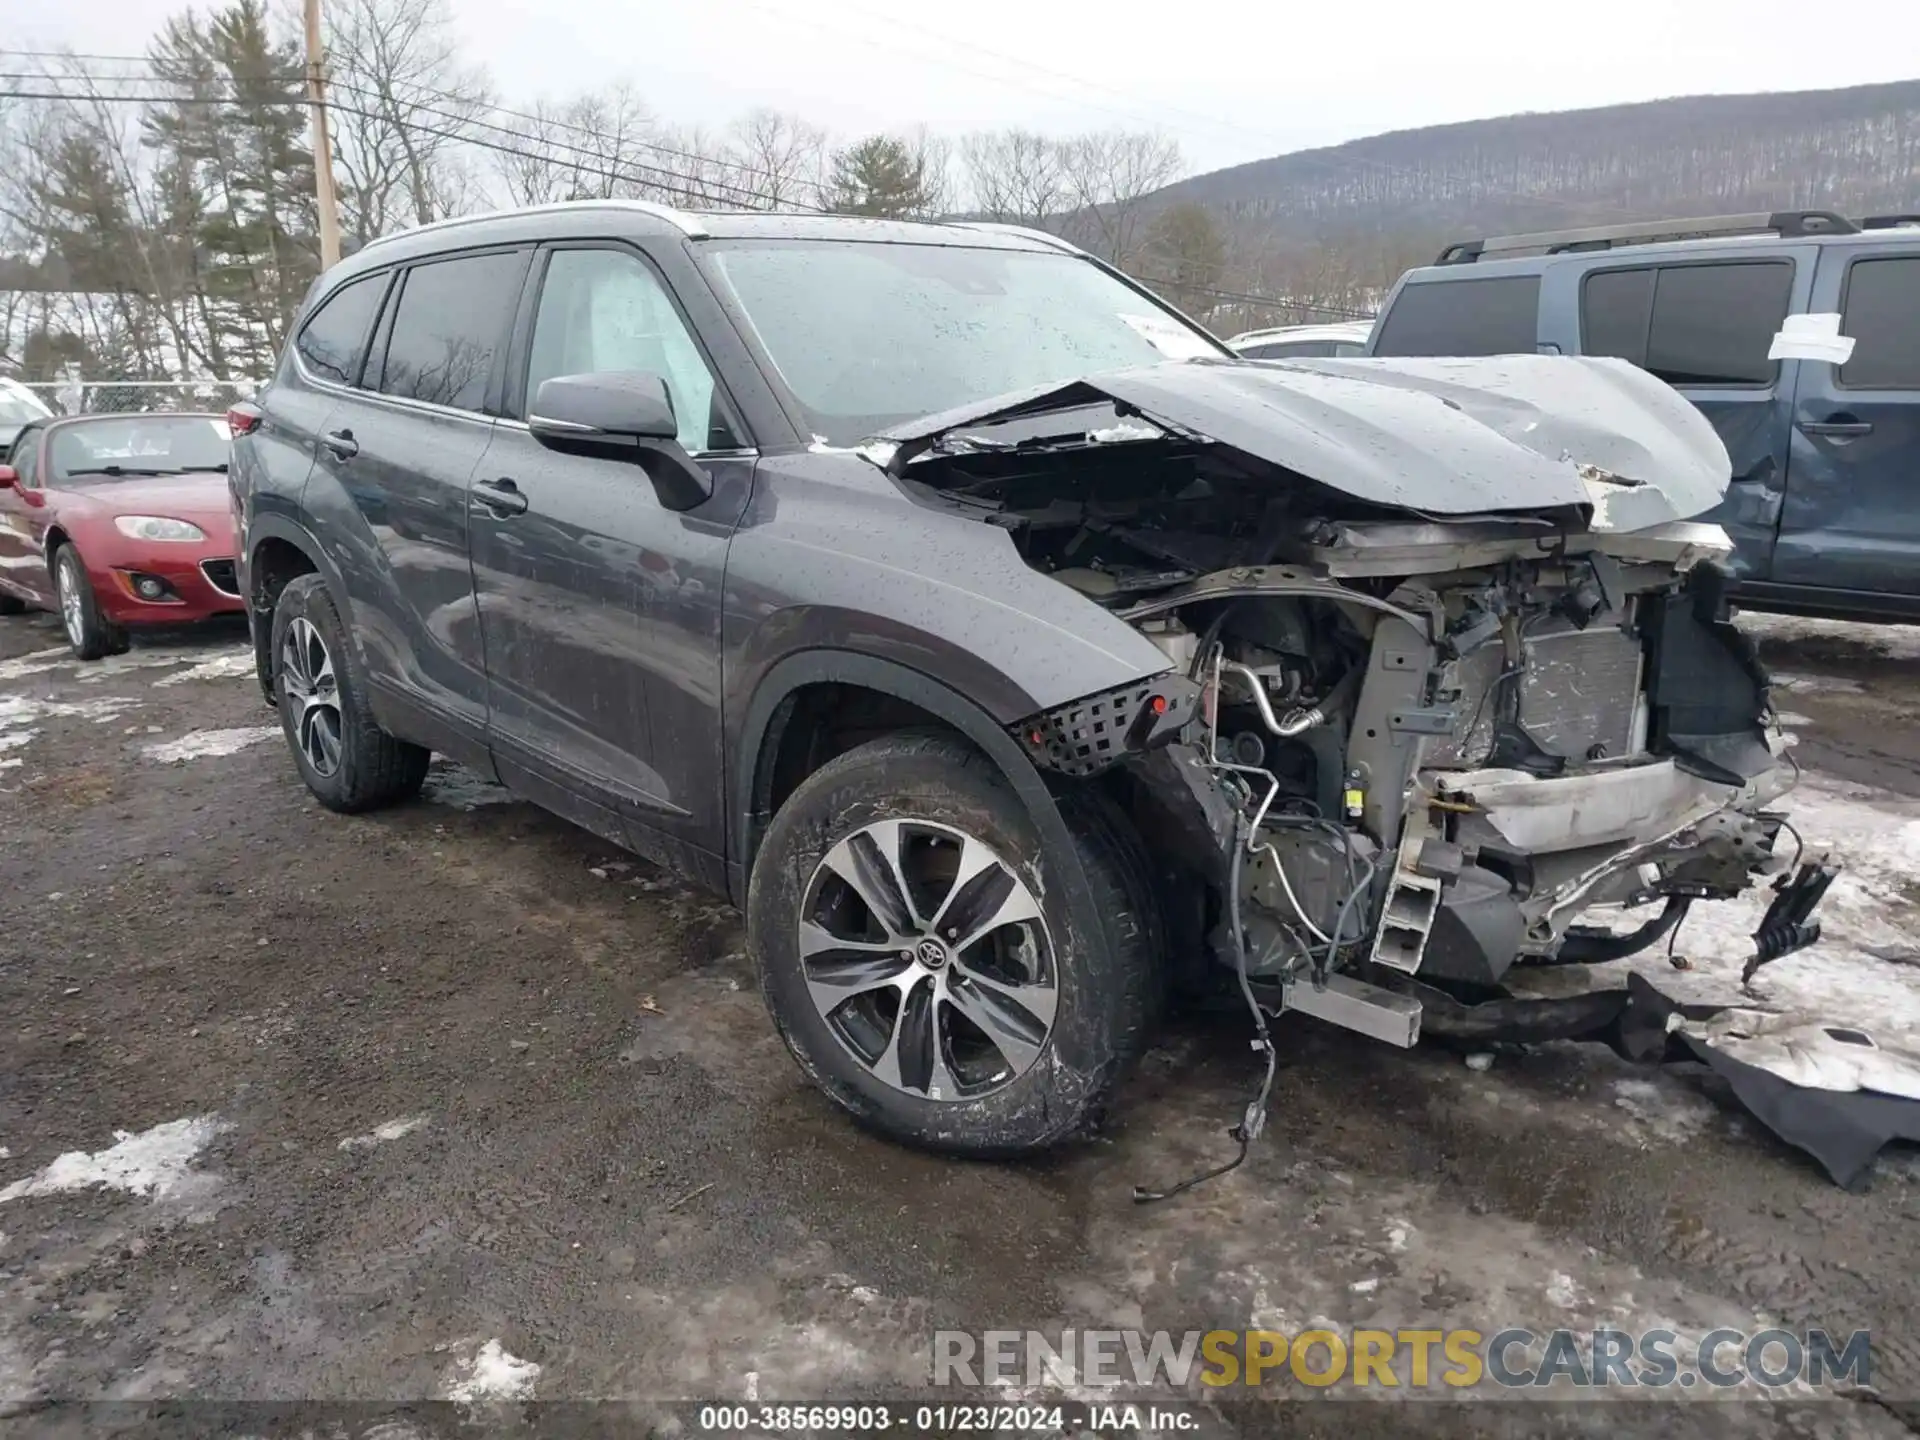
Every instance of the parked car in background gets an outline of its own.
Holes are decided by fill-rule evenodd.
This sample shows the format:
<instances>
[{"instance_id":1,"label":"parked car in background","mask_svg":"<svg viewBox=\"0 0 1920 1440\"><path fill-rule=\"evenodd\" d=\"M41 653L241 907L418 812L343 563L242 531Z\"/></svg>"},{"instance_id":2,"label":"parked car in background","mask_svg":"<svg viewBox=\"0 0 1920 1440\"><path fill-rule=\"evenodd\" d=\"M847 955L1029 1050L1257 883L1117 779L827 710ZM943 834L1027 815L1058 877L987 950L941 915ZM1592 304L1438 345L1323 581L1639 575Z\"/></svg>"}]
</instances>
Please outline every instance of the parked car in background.
<instances>
[{"instance_id":1,"label":"parked car in background","mask_svg":"<svg viewBox=\"0 0 1920 1440\"><path fill-rule=\"evenodd\" d=\"M51 418L54 412L30 389L16 381L0 376L0 457L4 457L21 428L35 420Z\"/></svg>"},{"instance_id":2,"label":"parked car in background","mask_svg":"<svg viewBox=\"0 0 1920 1440\"><path fill-rule=\"evenodd\" d=\"M1372 326L1371 320L1335 324L1299 325L1244 332L1229 339L1228 346L1245 359L1343 358L1363 355Z\"/></svg>"},{"instance_id":3,"label":"parked car in background","mask_svg":"<svg viewBox=\"0 0 1920 1440\"><path fill-rule=\"evenodd\" d=\"M1920 619L1920 216L1885 216L1856 222L1826 211L1800 211L1655 222L1465 242L1448 247L1435 265L1405 274L1388 299L1368 350L1378 356L1476 356L1534 352L1622 357L1669 382L1712 420L1732 456L1733 480L1725 501L1709 515L1734 538L1735 597L1753 608L1865 618Z\"/></svg>"},{"instance_id":4,"label":"parked car in background","mask_svg":"<svg viewBox=\"0 0 1920 1440\"><path fill-rule=\"evenodd\" d=\"M235 567L234 531L227 479L230 436L225 418L209 414L139 414L34 420L20 431L0 472L0 614L36 607L58 611L76 657L91 660L127 649L130 628L190 623L217 615L244 613Z\"/></svg>"},{"instance_id":5,"label":"parked car in background","mask_svg":"<svg viewBox=\"0 0 1920 1440\"><path fill-rule=\"evenodd\" d=\"M975 1155L1028 1151L1086 1130L1146 1041L1175 972L1275 1009L1299 1009L1402 1046L1415 1044L1425 1001L1384 981L1492 989L1520 958L1616 959L1663 938L1689 906L1738 894L1787 866L1772 854L1790 775L1767 723L1767 677L1725 617L1718 530L1679 522L1725 492L1727 453L1701 415L1647 374L1607 361L1248 363L1104 264L1041 232L822 216L692 214L607 200L447 221L372 242L315 282L271 383L234 413L233 485L260 678L303 784L328 808L361 812L417 793L434 750L741 903L771 1018L804 1072L852 1116L904 1141ZM1590 907L1662 899L1663 915L1622 936L1580 924ZM1810 914L1805 869L1781 894Z\"/></svg>"}]
</instances>

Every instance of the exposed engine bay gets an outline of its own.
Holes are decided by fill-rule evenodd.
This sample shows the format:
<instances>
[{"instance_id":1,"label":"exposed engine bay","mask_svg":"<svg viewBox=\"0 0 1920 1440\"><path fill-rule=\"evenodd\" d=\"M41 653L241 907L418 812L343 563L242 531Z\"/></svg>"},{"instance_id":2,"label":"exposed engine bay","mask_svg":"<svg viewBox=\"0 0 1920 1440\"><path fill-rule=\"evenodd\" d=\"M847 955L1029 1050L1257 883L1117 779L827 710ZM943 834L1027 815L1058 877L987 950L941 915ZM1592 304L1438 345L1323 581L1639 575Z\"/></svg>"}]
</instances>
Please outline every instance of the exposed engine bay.
<instances>
[{"instance_id":1,"label":"exposed engine bay","mask_svg":"<svg viewBox=\"0 0 1920 1440\"><path fill-rule=\"evenodd\" d=\"M974 418L929 421L871 455L927 503L960 508L1007 530L1025 561L1142 632L1167 658L1166 673L1025 721L1016 733L1041 768L1123 791L1157 857L1205 907L1192 927L1260 1011L1299 1010L1404 1047L1423 1029L1524 1039L1611 1037L1620 1032L1630 992L1615 988L1580 1006L1515 998L1515 968L1605 962L1638 953L1672 933L1689 910L1771 882L1776 892L1747 971L1819 939L1815 910L1833 876L1823 859L1778 845L1791 826L1776 805L1797 774L1773 721L1767 673L1730 616L1724 531L1680 518L1710 505L1562 452L1508 506L1461 513L1458 491L1387 503L1298 468L1284 428L1275 444L1224 443L1195 423L1236 399L1157 391L1150 409L1120 385L1085 384ZM1460 410L1458 362L1429 362L1447 374L1418 400ZM1592 924L1595 908L1658 906L1657 916L1626 929ZM1489 410L1513 433L1537 438L1519 397L1505 392ZM1689 448L1712 431L1689 407L1674 423ZM1300 367L1336 378L1370 361Z\"/></svg>"}]
</instances>

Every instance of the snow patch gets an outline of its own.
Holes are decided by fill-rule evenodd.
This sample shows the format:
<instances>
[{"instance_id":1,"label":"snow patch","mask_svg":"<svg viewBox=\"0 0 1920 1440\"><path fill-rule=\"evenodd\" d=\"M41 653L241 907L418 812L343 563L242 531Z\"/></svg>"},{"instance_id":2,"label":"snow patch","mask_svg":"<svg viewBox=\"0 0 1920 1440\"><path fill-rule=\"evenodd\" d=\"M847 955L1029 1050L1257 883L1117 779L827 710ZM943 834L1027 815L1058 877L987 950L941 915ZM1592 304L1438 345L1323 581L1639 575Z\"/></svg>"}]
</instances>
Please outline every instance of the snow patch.
<instances>
[{"instance_id":1,"label":"snow patch","mask_svg":"<svg viewBox=\"0 0 1920 1440\"><path fill-rule=\"evenodd\" d=\"M197 1174L189 1169L190 1163L209 1142L231 1126L210 1115L165 1122L139 1134L116 1130L114 1146L92 1154L76 1151L63 1154L34 1175L0 1189L0 1204L15 1199L95 1188L110 1188L162 1200L217 1182L214 1177Z\"/></svg>"},{"instance_id":2,"label":"snow patch","mask_svg":"<svg viewBox=\"0 0 1920 1440\"><path fill-rule=\"evenodd\" d=\"M1920 803L1869 788L1810 775L1780 802L1812 853L1824 849L1843 869L1821 905L1822 939L1818 944L1762 967L1749 989L1741 987L1740 972L1753 951L1753 934L1774 894L1764 883L1732 900L1695 904L1680 928L1674 949L1690 963L1685 973L1671 968L1663 944L1615 966L1596 967L1595 984L1631 966L1675 999L1806 1014L1828 1023L1857 1026L1887 1041L1920 1042L1920 965L1893 963L1886 957L1914 953L1920 910ZM1653 915L1651 909L1628 912L1636 921ZM1792 836L1782 835L1783 853L1791 855Z\"/></svg>"},{"instance_id":3,"label":"snow patch","mask_svg":"<svg viewBox=\"0 0 1920 1440\"><path fill-rule=\"evenodd\" d=\"M199 663L207 658L206 646L157 645L153 646L137 646L130 651L91 662L72 662L78 678L83 684L93 684L135 671Z\"/></svg>"},{"instance_id":4,"label":"snow patch","mask_svg":"<svg viewBox=\"0 0 1920 1440\"><path fill-rule=\"evenodd\" d=\"M75 719L97 724L107 724L141 702L130 697L114 696L88 701L66 702L11 695L0 696L0 752L22 749L39 736L41 722L51 719ZM23 762L23 757L10 757L3 768L14 768Z\"/></svg>"},{"instance_id":5,"label":"snow patch","mask_svg":"<svg viewBox=\"0 0 1920 1440\"><path fill-rule=\"evenodd\" d=\"M458 1370L446 1393L446 1398L456 1403L473 1404L489 1401L525 1400L532 1398L534 1386L542 1368L536 1363L519 1359L506 1352L498 1339L490 1339L483 1344L475 1355Z\"/></svg>"},{"instance_id":6,"label":"snow patch","mask_svg":"<svg viewBox=\"0 0 1920 1440\"><path fill-rule=\"evenodd\" d=\"M255 658L251 650L238 650L230 653L218 655L154 682L156 688L172 687L195 681L231 678L251 678L257 674Z\"/></svg>"},{"instance_id":7,"label":"snow patch","mask_svg":"<svg viewBox=\"0 0 1920 1440\"><path fill-rule=\"evenodd\" d=\"M250 746L280 735L282 730L277 725L194 731L176 740L144 746L142 751L148 758L165 763L178 763L195 758L228 756Z\"/></svg>"},{"instance_id":8,"label":"snow patch","mask_svg":"<svg viewBox=\"0 0 1920 1440\"><path fill-rule=\"evenodd\" d=\"M1564 1272L1555 1272L1551 1276L1545 1288L1545 1296L1550 1303L1559 1308L1566 1309L1574 1307L1579 1301L1579 1289L1572 1277Z\"/></svg>"},{"instance_id":9,"label":"snow patch","mask_svg":"<svg viewBox=\"0 0 1920 1440\"><path fill-rule=\"evenodd\" d=\"M337 1146L342 1151L372 1148L380 1144L397 1140L429 1124L429 1117L424 1114L386 1122L365 1134L343 1138Z\"/></svg>"},{"instance_id":10,"label":"snow patch","mask_svg":"<svg viewBox=\"0 0 1920 1440\"><path fill-rule=\"evenodd\" d=\"M0 680L13 680L49 671L64 663L72 664L76 663L69 647L62 646L9 659L0 663Z\"/></svg>"},{"instance_id":11,"label":"snow patch","mask_svg":"<svg viewBox=\"0 0 1920 1440\"><path fill-rule=\"evenodd\" d=\"M1776 671L1771 676L1773 685L1777 688L1800 694L1832 693L1837 694L1863 694L1866 687L1859 681L1845 678L1792 672Z\"/></svg>"},{"instance_id":12,"label":"snow patch","mask_svg":"<svg viewBox=\"0 0 1920 1440\"><path fill-rule=\"evenodd\" d=\"M1711 1122L1717 1112L1708 1101L1685 1091L1672 1080L1628 1079L1613 1083L1614 1106L1631 1117L1635 1127L1650 1137L1664 1142L1677 1144L1692 1139Z\"/></svg>"}]
</instances>

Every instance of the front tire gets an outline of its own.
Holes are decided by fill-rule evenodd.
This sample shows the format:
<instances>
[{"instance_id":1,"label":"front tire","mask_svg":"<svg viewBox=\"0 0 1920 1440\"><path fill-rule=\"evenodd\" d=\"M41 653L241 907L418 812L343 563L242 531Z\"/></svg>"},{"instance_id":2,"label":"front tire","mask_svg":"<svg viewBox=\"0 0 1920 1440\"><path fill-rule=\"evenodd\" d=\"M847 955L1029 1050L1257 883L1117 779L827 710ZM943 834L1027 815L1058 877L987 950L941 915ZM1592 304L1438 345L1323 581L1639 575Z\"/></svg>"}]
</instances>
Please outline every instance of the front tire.
<instances>
[{"instance_id":1,"label":"front tire","mask_svg":"<svg viewBox=\"0 0 1920 1440\"><path fill-rule=\"evenodd\" d=\"M381 730L370 710L343 623L321 577L307 574L290 581L279 596L273 615L271 637L275 688L283 729L304 783L325 807L343 813L360 813L417 796L427 772L431 752Z\"/></svg>"},{"instance_id":2,"label":"front tire","mask_svg":"<svg viewBox=\"0 0 1920 1440\"><path fill-rule=\"evenodd\" d=\"M803 1072L856 1121L906 1144L963 1155L1004 1156L1040 1150L1091 1130L1150 1034L1161 990L1153 905L1137 843L1123 819L1087 796L1068 796L1062 808L1091 893L1073 894L1061 858L1048 852L1027 809L989 760L958 740L935 734L902 734L867 743L833 760L802 783L776 814L754 865L748 896L749 939L772 1018Z\"/></svg>"},{"instance_id":3,"label":"front tire","mask_svg":"<svg viewBox=\"0 0 1920 1440\"><path fill-rule=\"evenodd\" d=\"M104 618L84 563L76 547L68 542L60 546L55 555L53 576L59 611L70 647L77 659L92 661L128 651L130 642L126 630Z\"/></svg>"}]
</instances>

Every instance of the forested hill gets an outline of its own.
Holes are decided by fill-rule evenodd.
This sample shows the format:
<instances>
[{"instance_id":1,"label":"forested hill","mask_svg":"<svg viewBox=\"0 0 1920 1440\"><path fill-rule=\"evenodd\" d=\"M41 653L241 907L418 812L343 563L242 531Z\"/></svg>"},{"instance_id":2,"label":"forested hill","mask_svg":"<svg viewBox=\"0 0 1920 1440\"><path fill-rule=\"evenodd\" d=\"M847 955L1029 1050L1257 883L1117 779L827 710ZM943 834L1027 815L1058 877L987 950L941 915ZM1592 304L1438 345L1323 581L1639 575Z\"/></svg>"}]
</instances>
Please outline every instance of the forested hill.
<instances>
[{"instance_id":1,"label":"forested hill","mask_svg":"<svg viewBox=\"0 0 1920 1440\"><path fill-rule=\"evenodd\" d=\"M1328 148L1287 154L1182 180L1158 193L1156 203L1200 203L1229 231L1258 232L1271 239L1310 240L1367 233L1398 236L1462 236L1666 216L1815 207L1857 214L1920 210L1920 80L1834 90L1683 98L1565 112L1520 115L1388 133Z\"/></svg>"}]
</instances>

